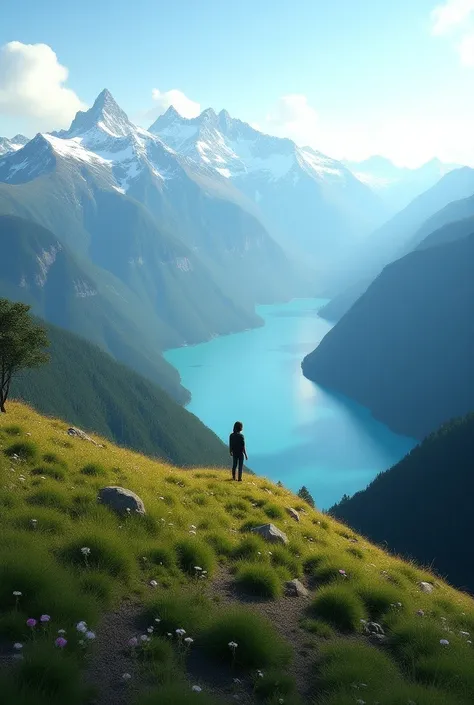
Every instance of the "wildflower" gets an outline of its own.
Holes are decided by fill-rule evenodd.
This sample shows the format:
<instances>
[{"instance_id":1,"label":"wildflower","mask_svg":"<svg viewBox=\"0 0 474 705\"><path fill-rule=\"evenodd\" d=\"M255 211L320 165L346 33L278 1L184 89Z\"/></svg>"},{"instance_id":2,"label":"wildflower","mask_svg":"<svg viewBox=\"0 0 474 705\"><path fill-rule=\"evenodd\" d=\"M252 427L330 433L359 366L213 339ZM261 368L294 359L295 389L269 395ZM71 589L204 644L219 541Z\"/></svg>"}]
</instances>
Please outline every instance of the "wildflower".
<instances>
[{"instance_id":1,"label":"wildflower","mask_svg":"<svg viewBox=\"0 0 474 705\"><path fill-rule=\"evenodd\" d=\"M470 633L465 631L460 631L461 636L465 636L466 637L470 636Z\"/></svg>"},{"instance_id":2,"label":"wildflower","mask_svg":"<svg viewBox=\"0 0 474 705\"><path fill-rule=\"evenodd\" d=\"M122 679L125 681L127 681L131 679L131 674L127 673L125 673L122 675Z\"/></svg>"},{"instance_id":3,"label":"wildflower","mask_svg":"<svg viewBox=\"0 0 474 705\"><path fill-rule=\"evenodd\" d=\"M233 680L234 684L238 685L241 684L241 679L237 678L234 678Z\"/></svg>"},{"instance_id":4,"label":"wildflower","mask_svg":"<svg viewBox=\"0 0 474 705\"><path fill-rule=\"evenodd\" d=\"M155 588L159 585L158 584L156 580L151 580L150 582L150 586L154 588Z\"/></svg>"},{"instance_id":5,"label":"wildflower","mask_svg":"<svg viewBox=\"0 0 474 705\"><path fill-rule=\"evenodd\" d=\"M178 636L184 636L186 633L185 629L179 628L175 630L175 631Z\"/></svg>"},{"instance_id":6,"label":"wildflower","mask_svg":"<svg viewBox=\"0 0 474 705\"><path fill-rule=\"evenodd\" d=\"M448 646L449 645L449 641L446 639L441 639L440 642L440 644L444 646Z\"/></svg>"},{"instance_id":7,"label":"wildflower","mask_svg":"<svg viewBox=\"0 0 474 705\"><path fill-rule=\"evenodd\" d=\"M131 647L135 647L138 645L138 641L137 637L133 637L129 639L129 642L128 642Z\"/></svg>"},{"instance_id":8,"label":"wildflower","mask_svg":"<svg viewBox=\"0 0 474 705\"><path fill-rule=\"evenodd\" d=\"M279 698L278 703L280 704L278 705L282 705L284 704L284 700L283 698Z\"/></svg>"},{"instance_id":9,"label":"wildflower","mask_svg":"<svg viewBox=\"0 0 474 705\"><path fill-rule=\"evenodd\" d=\"M154 622L159 624L161 621L161 619L159 618L155 618Z\"/></svg>"},{"instance_id":10,"label":"wildflower","mask_svg":"<svg viewBox=\"0 0 474 705\"><path fill-rule=\"evenodd\" d=\"M131 511L131 509L127 507L126 510L127 514L130 515Z\"/></svg>"},{"instance_id":11,"label":"wildflower","mask_svg":"<svg viewBox=\"0 0 474 705\"><path fill-rule=\"evenodd\" d=\"M468 644L472 644L472 641L471 640L467 640L466 643Z\"/></svg>"},{"instance_id":12,"label":"wildflower","mask_svg":"<svg viewBox=\"0 0 474 705\"><path fill-rule=\"evenodd\" d=\"M231 650L235 650L238 646L238 644L236 642L232 641L228 643L228 645Z\"/></svg>"},{"instance_id":13,"label":"wildflower","mask_svg":"<svg viewBox=\"0 0 474 705\"><path fill-rule=\"evenodd\" d=\"M13 591L13 595L16 597L20 597L22 596L22 592L18 591Z\"/></svg>"},{"instance_id":14,"label":"wildflower","mask_svg":"<svg viewBox=\"0 0 474 705\"><path fill-rule=\"evenodd\" d=\"M87 639L92 640L93 640L96 638L96 634L92 631L86 631L85 635Z\"/></svg>"},{"instance_id":15,"label":"wildflower","mask_svg":"<svg viewBox=\"0 0 474 705\"><path fill-rule=\"evenodd\" d=\"M41 614L40 621L42 623L46 623L50 621L51 619L50 615L44 614L42 616Z\"/></svg>"},{"instance_id":16,"label":"wildflower","mask_svg":"<svg viewBox=\"0 0 474 705\"><path fill-rule=\"evenodd\" d=\"M33 529L36 529L37 527L37 523L38 523L36 519L31 519L30 522L32 526Z\"/></svg>"},{"instance_id":17,"label":"wildflower","mask_svg":"<svg viewBox=\"0 0 474 705\"><path fill-rule=\"evenodd\" d=\"M18 642L13 644L13 648L18 651L22 649L24 645Z\"/></svg>"},{"instance_id":18,"label":"wildflower","mask_svg":"<svg viewBox=\"0 0 474 705\"><path fill-rule=\"evenodd\" d=\"M145 643L146 642L150 641L150 637L149 637L146 635L141 635L140 638L141 641Z\"/></svg>"},{"instance_id":19,"label":"wildflower","mask_svg":"<svg viewBox=\"0 0 474 705\"><path fill-rule=\"evenodd\" d=\"M167 634L168 635L166 636L171 638L172 637L172 633L168 632Z\"/></svg>"},{"instance_id":20,"label":"wildflower","mask_svg":"<svg viewBox=\"0 0 474 705\"><path fill-rule=\"evenodd\" d=\"M416 614L419 616L423 617L425 614L425 612L421 609L419 609Z\"/></svg>"},{"instance_id":21,"label":"wildflower","mask_svg":"<svg viewBox=\"0 0 474 705\"><path fill-rule=\"evenodd\" d=\"M62 636L66 634L66 630L62 629L59 629L57 633Z\"/></svg>"},{"instance_id":22,"label":"wildflower","mask_svg":"<svg viewBox=\"0 0 474 705\"><path fill-rule=\"evenodd\" d=\"M27 626L31 628L34 628L36 625L37 624L37 620L33 618L29 618L26 622Z\"/></svg>"},{"instance_id":23,"label":"wildflower","mask_svg":"<svg viewBox=\"0 0 474 705\"><path fill-rule=\"evenodd\" d=\"M345 577L346 577L346 571L343 569L339 569L339 574L340 574Z\"/></svg>"},{"instance_id":24,"label":"wildflower","mask_svg":"<svg viewBox=\"0 0 474 705\"><path fill-rule=\"evenodd\" d=\"M55 641L55 645L60 648L64 648L67 644L67 640L63 637L58 637Z\"/></svg>"},{"instance_id":25,"label":"wildflower","mask_svg":"<svg viewBox=\"0 0 474 705\"><path fill-rule=\"evenodd\" d=\"M192 535L196 535L196 531L195 530L191 530L188 532ZM169 524L169 526L172 526L172 524Z\"/></svg>"},{"instance_id":26,"label":"wildflower","mask_svg":"<svg viewBox=\"0 0 474 705\"><path fill-rule=\"evenodd\" d=\"M161 500L164 500L165 498L163 496L159 496L160 501Z\"/></svg>"},{"instance_id":27,"label":"wildflower","mask_svg":"<svg viewBox=\"0 0 474 705\"><path fill-rule=\"evenodd\" d=\"M184 640L186 644L191 645L193 642L195 640L190 637L186 637Z\"/></svg>"},{"instance_id":28,"label":"wildflower","mask_svg":"<svg viewBox=\"0 0 474 705\"><path fill-rule=\"evenodd\" d=\"M151 634L153 633L154 629L153 627L148 627L147 630L148 633Z\"/></svg>"},{"instance_id":29,"label":"wildflower","mask_svg":"<svg viewBox=\"0 0 474 705\"><path fill-rule=\"evenodd\" d=\"M83 555L86 556L90 555L91 551L92 550L88 547L82 547L80 550Z\"/></svg>"},{"instance_id":30,"label":"wildflower","mask_svg":"<svg viewBox=\"0 0 474 705\"><path fill-rule=\"evenodd\" d=\"M194 570L198 572L201 572L203 569L202 568L198 566L194 566Z\"/></svg>"},{"instance_id":31,"label":"wildflower","mask_svg":"<svg viewBox=\"0 0 474 705\"><path fill-rule=\"evenodd\" d=\"M261 670L257 670L257 675L259 678L263 678L264 676L263 672Z\"/></svg>"},{"instance_id":32,"label":"wildflower","mask_svg":"<svg viewBox=\"0 0 474 705\"><path fill-rule=\"evenodd\" d=\"M192 687L192 691L197 692L199 692L198 693L202 691L202 689L201 687L197 685L193 685Z\"/></svg>"},{"instance_id":33,"label":"wildflower","mask_svg":"<svg viewBox=\"0 0 474 705\"><path fill-rule=\"evenodd\" d=\"M194 525L190 525L190 529L196 530L197 527Z\"/></svg>"}]
</instances>

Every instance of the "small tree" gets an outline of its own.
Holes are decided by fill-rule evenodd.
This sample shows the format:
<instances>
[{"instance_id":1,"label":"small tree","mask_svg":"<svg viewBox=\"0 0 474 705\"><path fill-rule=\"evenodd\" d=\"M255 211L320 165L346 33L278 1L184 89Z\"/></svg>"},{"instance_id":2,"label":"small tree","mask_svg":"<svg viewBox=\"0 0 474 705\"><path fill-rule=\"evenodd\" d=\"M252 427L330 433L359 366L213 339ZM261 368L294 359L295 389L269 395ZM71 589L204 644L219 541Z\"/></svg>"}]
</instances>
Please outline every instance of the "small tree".
<instances>
[{"instance_id":1,"label":"small tree","mask_svg":"<svg viewBox=\"0 0 474 705\"><path fill-rule=\"evenodd\" d=\"M30 315L30 306L20 303L13 303L6 299L0 298L0 412L6 413L5 404L9 394L12 378L24 369L37 367L49 361L49 356L44 352L44 348L50 346L45 330L40 326L35 324Z\"/></svg>"},{"instance_id":2,"label":"small tree","mask_svg":"<svg viewBox=\"0 0 474 705\"><path fill-rule=\"evenodd\" d=\"M307 502L310 506L314 508L315 507L315 503L313 497L305 486L301 486L303 487L297 493L300 498Z\"/></svg>"}]
</instances>

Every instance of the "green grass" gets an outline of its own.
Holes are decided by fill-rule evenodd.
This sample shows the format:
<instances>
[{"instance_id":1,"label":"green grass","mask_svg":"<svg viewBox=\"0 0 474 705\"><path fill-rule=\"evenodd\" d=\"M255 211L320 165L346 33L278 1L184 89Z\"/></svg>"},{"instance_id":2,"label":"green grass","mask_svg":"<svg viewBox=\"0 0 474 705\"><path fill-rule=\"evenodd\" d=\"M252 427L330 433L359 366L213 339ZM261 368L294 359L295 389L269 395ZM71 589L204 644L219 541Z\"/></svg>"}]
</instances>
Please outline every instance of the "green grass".
<instances>
[{"instance_id":1,"label":"green grass","mask_svg":"<svg viewBox=\"0 0 474 705\"><path fill-rule=\"evenodd\" d=\"M20 441L9 445L5 451L5 454L10 457L17 456L23 461L32 461L36 459L38 455L38 449L35 443L28 441Z\"/></svg>"},{"instance_id":2,"label":"green grass","mask_svg":"<svg viewBox=\"0 0 474 705\"><path fill-rule=\"evenodd\" d=\"M291 650L289 646L279 635L271 623L266 619L247 609L234 607L215 617L203 636L204 646L217 662L221 661L231 663L235 660L236 664L243 668L254 668L281 667L288 663L291 658ZM232 642L237 643L234 657L234 651L228 645Z\"/></svg>"},{"instance_id":3,"label":"green grass","mask_svg":"<svg viewBox=\"0 0 474 705\"><path fill-rule=\"evenodd\" d=\"M14 669L0 672L0 699L20 705L88 705L91 698L82 690L84 660L74 625L82 619L100 634L100 615L113 610L124 600L132 600L141 616L135 626L137 637L153 625L153 639L135 653L133 681L123 683L129 703L214 702L210 685L198 680L202 693L191 691L201 664L221 672L233 694L232 678L236 675L246 684L235 689L245 703L248 692L258 705L302 705L289 672L294 629L303 628L308 636L293 657L307 659L311 705L354 705L358 699L385 705L463 705L473 702L474 651L460 631L474 633L474 602L413 563L405 563L358 537L357 544L347 540L354 534L331 518L307 506L297 523L287 517L286 506L300 506L292 493L254 476L241 484L229 482L219 470L181 470L107 443L105 448L67 438L67 423L43 418L23 406L10 403L8 419L0 415L0 637L2 650L17 641L24 643L25 660ZM279 597L285 580L304 575L312 592L310 599L288 598L280 604L302 607L285 636L257 612L277 608L257 603ZM97 503L97 491L105 479L96 468L102 468L111 481L137 493L144 500L147 516L122 517ZM287 546L274 545L249 532L250 527L273 520L266 512L270 508L290 540ZM360 619L378 620L387 634L387 642L376 648L364 634ZM50 634L66 628L69 642L65 651L53 649ZM10 448L25 441L35 451L20 461L11 459ZM51 614L50 630L27 628L26 619ZM438 583L434 593L428 596L419 590L420 579ZM183 629L194 641L189 649L177 638L176 629ZM51 661L51 670L43 685L35 675ZM238 593L242 602L255 598L251 610L236 602ZM241 587L235 593L225 587L232 578ZM196 566L209 572L203 580ZM448 648L439 643L444 637L450 641ZM258 668L264 670L264 678L255 676ZM236 641L235 654L227 645Z\"/></svg>"},{"instance_id":4,"label":"green grass","mask_svg":"<svg viewBox=\"0 0 474 705\"><path fill-rule=\"evenodd\" d=\"M210 546L200 539L196 537L180 540L176 545L176 550L178 558L178 562L181 570L191 575L196 575L196 566L207 572L209 576L213 573L216 563L216 557L214 552Z\"/></svg>"},{"instance_id":5,"label":"green grass","mask_svg":"<svg viewBox=\"0 0 474 705\"><path fill-rule=\"evenodd\" d=\"M282 583L274 569L270 565L262 563L243 563L238 567L236 577L236 583L241 590L250 595L272 599L279 597L282 593Z\"/></svg>"},{"instance_id":6,"label":"green grass","mask_svg":"<svg viewBox=\"0 0 474 705\"><path fill-rule=\"evenodd\" d=\"M80 470L81 474L88 476L95 477L102 477L107 474L105 468L101 465L97 463L89 463Z\"/></svg>"},{"instance_id":7,"label":"green grass","mask_svg":"<svg viewBox=\"0 0 474 705\"><path fill-rule=\"evenodd\" d=\"M338 585L324 587L317 592L311 607L311 611L314 616L325 621L335 628L343 632L354 632L360 629L361 620L367 617L363 602L354 592L351 588L345 585Z\"/></svg>"}]
</instances>

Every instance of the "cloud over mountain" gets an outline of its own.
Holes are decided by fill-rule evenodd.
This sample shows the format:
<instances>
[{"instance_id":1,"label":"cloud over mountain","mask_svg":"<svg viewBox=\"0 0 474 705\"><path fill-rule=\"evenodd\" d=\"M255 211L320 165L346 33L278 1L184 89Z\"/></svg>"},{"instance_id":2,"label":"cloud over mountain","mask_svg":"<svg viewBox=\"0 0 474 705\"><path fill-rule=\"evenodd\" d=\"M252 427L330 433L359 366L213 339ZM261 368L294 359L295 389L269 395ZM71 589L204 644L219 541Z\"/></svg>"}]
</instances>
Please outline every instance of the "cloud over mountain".
<instances>
[{"instance_id":1,"label":"cloud over mountain","mask_svg":"<svg viewBox=\"0 0 474 705\"><path fill-rule=\"evenodd\" d=\"M15 40L4 45L0 50L0 113L13 116L19 116L32 120L37 130L40 125L44 130L67 126L78 110L83 109L84 105L75 92L65 85L68 78L68 69L60 63L56 54L47 44L24 44Z\"/></svg>"}]
</instances>

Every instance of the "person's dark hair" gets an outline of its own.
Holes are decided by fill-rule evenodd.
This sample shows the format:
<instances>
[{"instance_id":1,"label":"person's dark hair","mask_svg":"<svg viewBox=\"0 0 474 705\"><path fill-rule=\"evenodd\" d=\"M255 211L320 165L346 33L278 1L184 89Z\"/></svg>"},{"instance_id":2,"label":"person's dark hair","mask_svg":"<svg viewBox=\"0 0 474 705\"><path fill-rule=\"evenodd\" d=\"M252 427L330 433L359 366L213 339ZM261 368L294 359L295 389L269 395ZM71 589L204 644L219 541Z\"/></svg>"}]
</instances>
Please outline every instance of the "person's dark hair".
<instances>
[{"instance_id":1,"label":"person's dark hair","mask_svg":"<svg viewBox=\"0 0 474 705\"><path fill-rule=\"evenodd\" d=\"M243 426L242 422L238 421L237 420L234 424L233 431L234 433L238 433L242 431L243 427Z\"/></svg>"}]
</instances>

